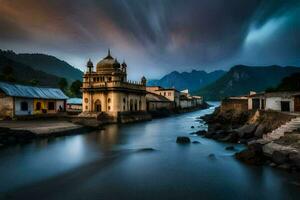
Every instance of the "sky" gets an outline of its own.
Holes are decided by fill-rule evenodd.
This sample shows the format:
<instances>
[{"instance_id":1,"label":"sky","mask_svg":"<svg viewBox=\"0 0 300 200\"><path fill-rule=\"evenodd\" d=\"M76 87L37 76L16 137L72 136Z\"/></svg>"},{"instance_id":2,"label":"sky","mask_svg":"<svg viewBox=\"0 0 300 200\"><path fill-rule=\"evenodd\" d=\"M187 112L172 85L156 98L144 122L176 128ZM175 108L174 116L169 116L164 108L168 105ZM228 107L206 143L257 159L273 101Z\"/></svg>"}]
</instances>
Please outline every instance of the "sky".
<instances>
[{"instance_id":1,"label":"sky","mask_svg":"<svg viewBox=\"0 0 300 200\"><path fill-rule=\"evenodd\" d=\"M0 0L0 48L12 50L18 53L43 53L53 55L68 62L68 63L84 71L87 60L91 58L95 66L107 53L107 49L110 48L113 56L121 62L125 60L128 66L128 78L137 79L143 75L149 78L158 78L174 70L181 71L201 70L210 71L222 69L227 70L234 65L238 64L253 65L291 65L300 66L300 0L83 0Z\"/></svg>"}]
</instances>

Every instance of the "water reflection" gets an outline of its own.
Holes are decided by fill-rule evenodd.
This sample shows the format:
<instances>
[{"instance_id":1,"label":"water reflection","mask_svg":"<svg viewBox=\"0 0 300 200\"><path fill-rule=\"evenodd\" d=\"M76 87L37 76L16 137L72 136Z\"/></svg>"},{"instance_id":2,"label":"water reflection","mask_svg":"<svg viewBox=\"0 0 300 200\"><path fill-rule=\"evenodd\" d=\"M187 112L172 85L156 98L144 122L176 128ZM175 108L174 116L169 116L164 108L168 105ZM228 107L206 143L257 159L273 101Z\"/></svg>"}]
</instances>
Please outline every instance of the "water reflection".
<instances>
[{"instance_id":1,"label":"water reflection","mask_svg":"<svg viewBox=\"0 0 300 200\"><path fill-rule=\"evenodd\" d=\"M246 165L235 160L233 156L234 152L224 150L227 144L218 142L189 134L195 130L190 127L195 126L198 130L207 128L205 124L200 124L196 117L213 111L213 109L200 111L147 122L122 125L109 125L103 130L95 131L88 134L63 137L38 141L28 145L10 148L0 151L0 193L14 197L26 198L60 199L170 199L196 199L200 197L204 199L242 199L246 197L250 199L280 199L287 198L292 199L300 195L300 188L295 183L300 177L266 167L255 167ZM200 141L202 144L179 145L175 142L177 135L186 135L191 137L192 141ZM144 148L152 148L158 151L138 151ZM242 149L243 145L236 145L235 149ZM209 158L209 154L215 154L214 160Z\"/></svg>"}]
</instances>

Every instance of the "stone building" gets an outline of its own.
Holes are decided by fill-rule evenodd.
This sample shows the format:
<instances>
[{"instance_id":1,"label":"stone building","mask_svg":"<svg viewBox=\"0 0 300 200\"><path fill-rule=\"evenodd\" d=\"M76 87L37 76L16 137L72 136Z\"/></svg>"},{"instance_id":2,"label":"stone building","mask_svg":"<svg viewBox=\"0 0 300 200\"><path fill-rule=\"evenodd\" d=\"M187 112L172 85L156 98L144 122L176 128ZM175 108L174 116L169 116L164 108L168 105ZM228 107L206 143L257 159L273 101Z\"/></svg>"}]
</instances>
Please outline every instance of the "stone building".
<instances>
[{"instance_id":1,"label":"stone building","mask_svg":"<svg viewBox=\"0 0 300 200\"><path fill-rule=\"evenodd\" d=\"M83 84L82 88L83 96L82 107L83 111L82 115L95 114L104 113L116 119L123 113L131 113L146 112L146 81L145 77L142 77L140 82L136 82L127 80L127 66L124 61L121 65L116 59L111 56L110 51L108 51L108 55L97 63L95 71L93 64L90 60L87 63L87 70L83 77Z\"/></svg>"},{"instance_id":2,"label":"stone building","mask_svg":"<svg viewBox=\"0 0 300 200\"><path fill-rule=\"evenodd\" d=\"M163 88L159 86L147 86L147 91L153 93L163 96L173 102L175 108L179 107L180 105L180 92L174 88Z\"/></svg>"}]
</instances>

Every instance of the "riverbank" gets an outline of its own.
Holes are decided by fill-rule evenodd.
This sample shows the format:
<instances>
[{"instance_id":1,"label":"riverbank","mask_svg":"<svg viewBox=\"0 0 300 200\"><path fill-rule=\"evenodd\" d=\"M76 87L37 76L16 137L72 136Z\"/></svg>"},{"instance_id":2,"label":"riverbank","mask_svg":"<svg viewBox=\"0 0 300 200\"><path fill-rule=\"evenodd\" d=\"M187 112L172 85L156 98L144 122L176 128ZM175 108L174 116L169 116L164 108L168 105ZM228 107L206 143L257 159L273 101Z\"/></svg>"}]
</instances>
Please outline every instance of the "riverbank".
<instances>
[{"instance_id":1,"label":"riverbank","mask_svg":"<svg viewBox=\"0 0 300 200\"><path fill-rule=\"evenodd\" d=\"M224 142L235 143L241 143L245 144L247 148L244 150L235 154L236 158L248 164L257 165L268 165L284 169L296 171L300 171L300 130L286 129L291 132L284 133L283 127L287 126L286 124L293 122L298 119L297 116L287 113L283 113L272 111L248 111L238 112L233 110L229 110L221 112L218 107L212 114L204 116L201 119L205 121L208 125L208 131L200 133L205 137ZM283 130L282 135L278 135L278 131Z\"/></svg>"},{"instance_id":2,"label":"riverbank","mask_svg":"<svg viewBox=\"0 0 300 200\"><path fill-rule=\"evenodd\" d=\"M36 120L29 120L23 121L19 120L7 121L0 121L0 147L3 147L11 145L29 143L36 139L46 138L77 134L81 132L86 132L84 131L92 130L92 127L84 126L70 122L64 119L47 119L49 120L43 119L39 120L35 119Z\"/></svg>"}]
</instances>

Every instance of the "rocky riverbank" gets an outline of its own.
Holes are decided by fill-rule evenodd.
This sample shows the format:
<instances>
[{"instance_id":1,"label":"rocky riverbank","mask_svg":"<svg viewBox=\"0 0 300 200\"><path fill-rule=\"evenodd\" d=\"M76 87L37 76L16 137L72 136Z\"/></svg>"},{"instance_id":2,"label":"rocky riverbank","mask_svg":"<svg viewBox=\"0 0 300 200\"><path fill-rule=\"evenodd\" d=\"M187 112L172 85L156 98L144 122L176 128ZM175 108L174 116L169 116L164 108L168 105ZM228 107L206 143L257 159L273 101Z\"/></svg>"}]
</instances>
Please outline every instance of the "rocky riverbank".
<instances>
[{"instance_id":1,"label":"rocky riverbank","mask_svg":"<svg viewBox=\"0 0 300 200\"><path fill-rule=\"evenodd\" d=\"M232 110L221 112L218 107L214 112L215 113L203 117L199 120L204 120L208 125L208 131L203 131L198 133L204 137L213 139L224 142L235 143L243 143L248 147L244 150L235 154L236 158L246 163L256 165L261 165L265 164L283 169L300 171L300 130L296 130L291 132L286 133L281 137L274 139L267 138L267 134L290 121L297 116L273 111L247 111L239 112Z\"/></svg>"}]
</instances>

